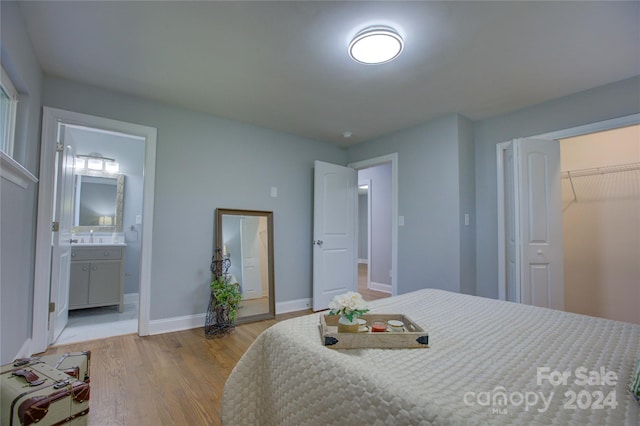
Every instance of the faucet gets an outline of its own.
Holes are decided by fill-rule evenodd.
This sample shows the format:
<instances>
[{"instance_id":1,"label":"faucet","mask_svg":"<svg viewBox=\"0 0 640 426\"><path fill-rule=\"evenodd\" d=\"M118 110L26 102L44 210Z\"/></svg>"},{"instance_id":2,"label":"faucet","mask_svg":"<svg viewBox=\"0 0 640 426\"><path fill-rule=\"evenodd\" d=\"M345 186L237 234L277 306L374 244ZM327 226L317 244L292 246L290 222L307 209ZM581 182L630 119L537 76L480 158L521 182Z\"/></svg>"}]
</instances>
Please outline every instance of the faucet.
<instances>
[{"instance_id":1,"label":"faucet","mask_svg":"<svg viewBox=\"0 0 640 426\"><path fill-rule=\"evenodd\" d=\"M93 237L93 232L94 232L92 228L90 231L90 234L89 243L93 243L94 242Z\"/></svg>"}]
</instances>

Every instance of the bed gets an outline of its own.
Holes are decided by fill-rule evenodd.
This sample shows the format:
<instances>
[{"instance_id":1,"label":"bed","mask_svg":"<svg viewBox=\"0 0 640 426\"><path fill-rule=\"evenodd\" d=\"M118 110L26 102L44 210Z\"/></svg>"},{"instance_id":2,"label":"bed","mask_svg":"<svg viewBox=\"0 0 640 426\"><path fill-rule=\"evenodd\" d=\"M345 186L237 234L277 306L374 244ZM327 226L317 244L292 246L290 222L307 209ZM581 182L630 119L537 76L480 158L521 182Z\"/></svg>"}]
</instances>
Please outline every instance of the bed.
<instances>
[{"instance_id":1,"label":"bed","mask_svg":"<svg viewBox=\"0 0 640 426\"><path fill-rule=\"evenodd\" d=\"M279 322L261 334L239 361L226 382L222 402L222 420L225 425L395 425L520 424L640 425L640 406L628 390L635 362L640 355L640 325L632 324L433 289L426 289L370 303L371 313L403 313L429 332L429 347L420 349L366 349L334 350L322 345L319 328L319 313Z\"/></svg>"}]
</instances>

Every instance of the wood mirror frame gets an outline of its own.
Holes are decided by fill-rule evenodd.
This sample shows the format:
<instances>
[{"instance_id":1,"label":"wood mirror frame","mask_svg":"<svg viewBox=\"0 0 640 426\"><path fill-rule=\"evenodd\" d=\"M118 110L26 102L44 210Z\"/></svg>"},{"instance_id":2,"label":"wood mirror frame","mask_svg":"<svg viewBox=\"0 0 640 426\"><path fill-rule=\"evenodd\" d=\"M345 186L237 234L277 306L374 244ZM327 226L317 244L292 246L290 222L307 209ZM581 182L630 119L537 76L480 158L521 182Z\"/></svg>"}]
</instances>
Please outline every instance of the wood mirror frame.
<instances>
[{"instance_id":1,"label":"wood mirror frame","mask_svg":"<svg viewBox=\"0 0 640 426\"><path fill-rule=\"evenodd\" d=\"M269 211L229 209L220 208L216 210L216 247L221 249L224 255L229 255L232 265L227 273L240 283L243 297L234 323L239 324L274 318L275 314L273 243L273 212ZM246 248L242 249L241 230L243 218L259 218L245 226L255 226L257 249L261 251L257 266L254 258L244 259L247 255L252 255L253 250ZM245 292L256 294L256 282L259 282L261 292L260 297L245 299ZM253 275L253 283L250 290L247 289L248 281L243 279L244 274L255 274L258 273L259 277ZM225 235L224 230L234 233L234 226L238 231L236 235ZM264 299L264 291L267 290L266 301L257 299ZM261 233L266 230L266 242ZM255 268L261 268L257 273Z\"/></svg>"}]
</instances>

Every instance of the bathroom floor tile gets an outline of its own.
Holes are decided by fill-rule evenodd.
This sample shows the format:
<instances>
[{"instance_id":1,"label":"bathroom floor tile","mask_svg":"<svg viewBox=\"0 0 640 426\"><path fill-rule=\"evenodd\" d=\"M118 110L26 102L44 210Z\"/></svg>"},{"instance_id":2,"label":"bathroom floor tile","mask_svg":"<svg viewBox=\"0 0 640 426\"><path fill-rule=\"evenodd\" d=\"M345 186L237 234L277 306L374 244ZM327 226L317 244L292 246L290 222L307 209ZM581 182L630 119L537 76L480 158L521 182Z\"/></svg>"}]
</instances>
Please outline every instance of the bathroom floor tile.
<instances>
[{"instance_id":1,"label":"bathroom floor tile","mask_svg":"<svg viewBox=\"0 0 640 426\"><path fill-rule=\"evenodd\" d=\"M124 304L123 313L119 313L117 306L75 310L69 311L69 320L67 326L56 341L55 345L67 344L127 334L136 333L138 329L138 320L137 322L138 307L137 303Z\"/></svg>"}]
</instances>

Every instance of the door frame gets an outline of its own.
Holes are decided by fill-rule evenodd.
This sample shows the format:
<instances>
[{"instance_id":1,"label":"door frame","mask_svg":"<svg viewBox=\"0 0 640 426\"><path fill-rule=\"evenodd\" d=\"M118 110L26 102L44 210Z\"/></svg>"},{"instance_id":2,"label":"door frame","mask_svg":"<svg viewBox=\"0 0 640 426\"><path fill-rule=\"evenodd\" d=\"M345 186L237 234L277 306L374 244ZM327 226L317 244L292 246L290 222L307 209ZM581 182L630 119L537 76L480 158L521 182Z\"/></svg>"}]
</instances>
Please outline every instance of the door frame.
<instances>
[{"instance_id":1,"label":"door frame","mask_svg":"<svg viewBox=\"0 0 640 426\"><path fill-rule=\"evenodd\" d=\"M497 172L497 198L498 208L497 212L498 220L498 300L506 300L506 284L505 263L506 249L504 228L505 224L504 187L504 169L503 158L504 152L512 141L497 143L496 148ZM640 124L640 113L578 126L554 131L542 134L527 136L527 138L542 139L551 139L556 140L624 127L632 125ZM516 218L516 228L519 226L518 221L518 207L516 202L515 210ZM519 294L519 288L515 291Z\"/></svg>"},{"instance_id":2,"label":"door frame","mask_svg":"<svg viewBox=\"0 0 640 426\"><path fill-rule=\"evenodd\" d=\"M371 243L372 227L371 223L372 215L372 201L371 196L372 180L369 178L363 180L363 182L366 182L367 188L367 204L366 208L367 220L367 282L367 288L370 289L371 279ZM358 226L357 231L359 232L361 226ZM358 179L358 189L360 185L360 181ZM358 219L360 216L360 212L358 211ZM359 211L359 203L358 205L358 209ZM358 241L359 243L359 236Z\"/></svg>"},{"instance_id":3,"label":"door frame","mask_svg":"<svg viewBox=\"0 0 640 426\"><path fill-rule=\"evenodd\" d=\"M391 176L392 206L392 217L391 221L392 231L392 245L391 262L392 266L391 281L391 295L394 296L398 294L397 282L398 270L398 182L398 152L389 154L365 160L350 163L346 166L359 170L391 162Z\"/></svg>"},{"instance_id":4,"label":"door frame","mask_svg":"<svg viewBox=\"0 0 640 426\"><path fill-rule=\"evenodd\" d=\"M156 128L58 109L44 106L43 111L38 199L35 264L31 353L44 352L48 346L49 308L51 267L51 224L55 200L53 199L55 150L58 134L59 123L88 127L121 134L143 138L145 142L145 150L143 186L143 212L139 296L138 334L144 336L149 334L151 271L154 199L157 132Z\"/></svg>"}]
</instances>

